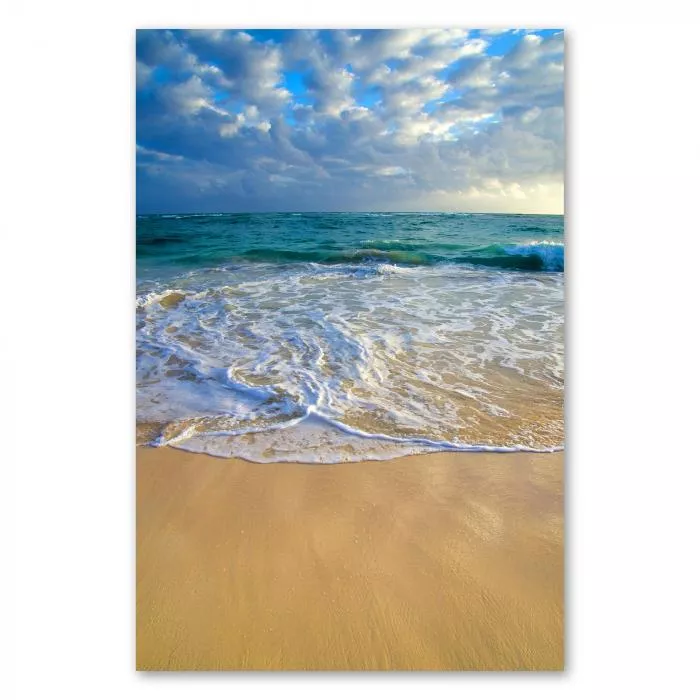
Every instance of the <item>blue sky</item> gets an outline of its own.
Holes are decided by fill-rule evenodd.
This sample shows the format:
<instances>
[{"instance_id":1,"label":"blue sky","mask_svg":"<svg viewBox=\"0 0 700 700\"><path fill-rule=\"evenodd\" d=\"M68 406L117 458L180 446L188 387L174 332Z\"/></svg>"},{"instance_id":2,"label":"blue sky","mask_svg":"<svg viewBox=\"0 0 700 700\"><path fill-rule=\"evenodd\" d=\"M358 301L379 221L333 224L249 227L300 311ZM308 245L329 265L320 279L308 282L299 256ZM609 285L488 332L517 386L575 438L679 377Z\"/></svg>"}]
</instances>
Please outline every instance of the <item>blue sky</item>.
<instances>
[{"instance_id":1,"label":"blue sky","mask_svg":"<svg viewBox=\"0 0 700 700\"><path fill-rule=\"evenodd\" d=\"M400 29L396 30L138 30L136 40L136 192L138 213L202 211L281 211L424 210L559 213L563 211L564 153L564 34L559 29L529 30Z\"/></svg>"}]
</instances>

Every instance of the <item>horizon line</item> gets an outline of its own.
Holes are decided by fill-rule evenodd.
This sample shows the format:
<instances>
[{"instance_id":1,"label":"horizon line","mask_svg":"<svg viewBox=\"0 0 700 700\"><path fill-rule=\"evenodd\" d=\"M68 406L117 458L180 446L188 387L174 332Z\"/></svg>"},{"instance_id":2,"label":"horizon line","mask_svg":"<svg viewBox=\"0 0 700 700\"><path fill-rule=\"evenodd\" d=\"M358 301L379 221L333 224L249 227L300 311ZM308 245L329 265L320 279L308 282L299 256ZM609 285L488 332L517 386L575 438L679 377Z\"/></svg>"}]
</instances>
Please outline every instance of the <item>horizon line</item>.
<instances>
[{"instance_id":1,"label":"horizon line","mask_svg":"<svg viewBox=\"0 0 700 700\"><path fill-rule=\"evenodd\" d=\"M226 215L277 214L463 214L517 216L565 216L565 213L513 212L489 212L454 210L415 210L411 211L401 210L267 210L265 211L166 211L140 213L136 211L136 216L169 216L204 215Z\"/></svg>"}]
</instances>

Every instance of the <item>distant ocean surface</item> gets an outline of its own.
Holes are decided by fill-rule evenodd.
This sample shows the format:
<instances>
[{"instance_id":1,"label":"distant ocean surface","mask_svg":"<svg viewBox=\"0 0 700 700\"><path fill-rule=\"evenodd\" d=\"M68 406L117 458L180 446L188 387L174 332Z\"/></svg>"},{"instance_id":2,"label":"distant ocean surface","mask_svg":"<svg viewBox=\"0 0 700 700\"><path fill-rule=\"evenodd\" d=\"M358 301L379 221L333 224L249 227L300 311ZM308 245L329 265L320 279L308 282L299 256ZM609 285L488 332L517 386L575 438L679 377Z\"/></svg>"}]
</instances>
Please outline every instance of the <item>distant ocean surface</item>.
<instances>
[{"instance_id":1,"label":"distant ocean surface","mask_svg":"<svg viewBox=\"0 0 700 700\"><path fill-rule=\"evenodd\" d=\"M136 403L138 442L263 462L290 461L328 463L374 459L441 450L553 451L563 445L564 221L562 216L413 213L197 214L137 216Z\"/></svg>"}]
</instances>

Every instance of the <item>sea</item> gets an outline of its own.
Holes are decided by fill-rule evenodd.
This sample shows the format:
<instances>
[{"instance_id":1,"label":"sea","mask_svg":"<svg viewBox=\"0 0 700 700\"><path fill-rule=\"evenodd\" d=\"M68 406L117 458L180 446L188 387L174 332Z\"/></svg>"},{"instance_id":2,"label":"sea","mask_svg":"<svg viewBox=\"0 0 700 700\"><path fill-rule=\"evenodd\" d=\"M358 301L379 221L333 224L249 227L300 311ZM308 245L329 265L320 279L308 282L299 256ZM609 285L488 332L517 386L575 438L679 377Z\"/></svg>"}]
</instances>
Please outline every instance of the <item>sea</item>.
<instances>
[{"instance_id":1,"label":"sea","mask_svg":"<svg viewBox=\"0 0 700 700\"><path fill-rule=\"evenodd\" d=\"M263 463L274 462L332 463L382 459L438 451L557 451L564 446L564 217L552 216L460 213L366 213L173 214L136 216L136 409L138 445L164 446Z\"/></svg>"}]
</instances>

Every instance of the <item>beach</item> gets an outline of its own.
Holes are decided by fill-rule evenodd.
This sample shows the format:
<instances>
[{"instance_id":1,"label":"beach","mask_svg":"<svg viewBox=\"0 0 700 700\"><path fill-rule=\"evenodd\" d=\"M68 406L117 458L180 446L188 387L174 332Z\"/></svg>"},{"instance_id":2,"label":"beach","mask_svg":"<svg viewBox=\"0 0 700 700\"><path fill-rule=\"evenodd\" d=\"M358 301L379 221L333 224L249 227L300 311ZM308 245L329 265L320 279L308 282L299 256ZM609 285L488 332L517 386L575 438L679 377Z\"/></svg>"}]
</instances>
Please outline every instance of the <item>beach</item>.
<instances>
[{"instance_id":1,"label":"beach","mask_svg":"<svg viewBox=\"0 0 700 700\"><path fill-rule=\"evenodd\" d=\"M214 213L138 216L137 220L136 341L137 504L136 667L143 670L555 670L563 668L564 221L561 216L421 212Z\"/></svg>"},{"instance_id":2,"label":"beach","mask_svg":"<svg viewBox=\"0 0 700 700\"><path fill-rule=\"evenodd\" d=\"M442 452L343 464L255 463L233 458L219 458L166 447L136 447L136 668L140 670L557 670L564 668L564 561L563 504L564 454Z\"/></svg>"}]
</instances>

